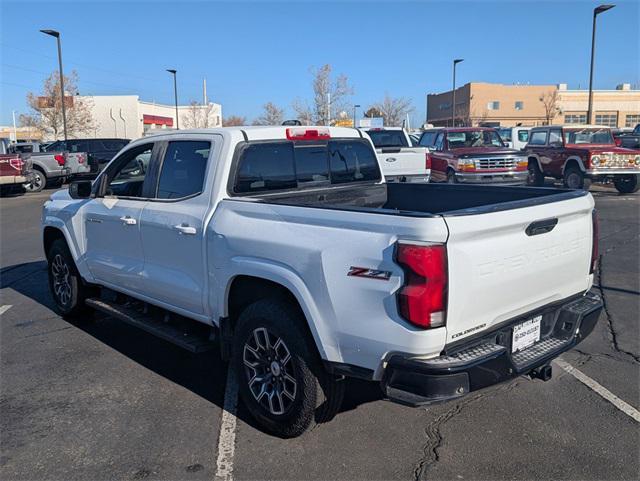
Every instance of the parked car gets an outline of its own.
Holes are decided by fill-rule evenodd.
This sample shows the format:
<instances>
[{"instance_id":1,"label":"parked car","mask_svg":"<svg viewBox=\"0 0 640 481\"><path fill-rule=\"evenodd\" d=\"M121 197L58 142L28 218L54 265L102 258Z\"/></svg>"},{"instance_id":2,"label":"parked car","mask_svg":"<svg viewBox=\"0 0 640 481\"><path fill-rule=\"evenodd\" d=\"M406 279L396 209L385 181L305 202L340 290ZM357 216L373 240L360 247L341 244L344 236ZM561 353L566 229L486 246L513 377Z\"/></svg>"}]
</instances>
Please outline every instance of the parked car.
<instances>
[{"instance_id":1,"label":"parked car","mask_svg":"<svg viewBox=\"0 0 640 481\"><path fill-rule=\"evenodd\" d=\"M628 148L635 149L640 149L640 123L633 129L612 129L612 133L614 137L617 146Z\"/></svg>"},{"instance_id":2,"label":"parked car","mask_svg":"<svg viewBox=\"0 0 640 481\"><path fill-rule=\"evenodd\" d=\"M586 125L570 125L556 126L536 127L531 130L529 141L526 148L528 156L529 184L537 186L543 185L545 176L563 180L564 186L574 189L588 189L591 182L612 181L617 190L622 193L636 192L640 186L640 151L616 146L610 127Z\"/></svg>"},{"instance_id":3,"label":"parked car","mask_svg":"<svg viewBox=\"0 0 640 481\"><path fill-rule=\"evenodd\" d=\"M587 191L518 187L439 185L423 183L385 183L371 141L352 128L294 127L277 126L177 131L134 140L105 168L95 182L78 181L52 195L43 210L43 243L48 262L49 285L56 306L64 316L81 316L85 306L99 309L196 353L211 347L214 336L223 358L231 360L242 400L262 428L283 436L298 436L316 421L329 420L340 406L345 376L378 382L389 400L415 406L457 399L472 391L525 374L547 380L551 375L550 360L582 341L593 330L602 307L601 299L591 291L598 254L594 200ZM139 170L140 156L151 159L148 169Z\"/></svg>"},{"instance_id":4,"label":"parked car","mask_svg":"<svg viewBox=\"0 0 640 481\"><path fill-rule=\"evenodd\" d=\"M23 192L24 186L32 181L33 177L31 160L23 159L20 154L10 152L9 145L6 139L0 139L0 194L4 195L7 194Z\"/></svg>"},{"instance_id":5,"label":"parked car","mask_svg":"<svg viewBox=\"0 0 640 481\"><path fill-rule=\"evenodd\" d=\"M527 179L527 157L523 152L507 148L494 128L476 127L457 127L451 128L428 129L422 135L419 145L431 147L432 181L454 183L495 183L516 185L525 183Z\"/></svg>"},{"instance_id":6,"label":"parked car","mask_svg":"<svg viewBox=\"0 0 640 481\"><path fill-rule=\"evenodd\" d=\"M518 127L500 127L496 129L504 143L507 147L519 150L523 150L528 141L529 132L531 127L516 126Z\"/></svg>"},{"instance_id":7,"label":"parked car","mask_svg":"<svg viewBox=\"0 0 640 481\"><path fill-rule=\"evenodd\" d=\"M14 153L18 153L22 159L30 159L32 166L32 174L31 181L24 186L26 191L31 192L38 192L42 190L47 186L54 187L62 185L69 177L71 173L71 168L67 165L68 157L68 153L64 151L59 151L21 153L15 152L15 146L21 144L11 144L8 148L9 152ZM31 146L31 150L38 150L35 144Z\"/></svg>"},{"instance_id":8,"label":"parked car","mask_svg":"<svg viewBox=\"0 0 640 481\"><path fill-rule=\"evenodd\" d=\"M91 175L92 174L97 174L98 170L98 164L96 160L86 152L56 152L65 157L65 166L70 170L65 180L71 180ZM36 154L46 152L42 144L35 142L12 143L10 147L13 152L19 152L28 155ZM54 152L50 149L49 154Z\"/></svg>"},{"instance_id":9,"label":"parked car","mask_svg":"<svg viewBox=\"0 0 640 481\"><path fill-rule=\"evenodd\" d=\"M360 130L367 134L372 141L384 175L387 182L429 182L431 173L431 160L429 149L414 145L405 130L399 127L388 127L386 128L364 128Z\"/></svg>"},{"instance_id":10,"label":"parked car","mask_svg":"<svg viewBox=\"0 0 640 481\"><path fill-rule=\"evenodd\" d=\"M98 170L100 170L125 146L131 141L129 139L109 138L89 138L85 139L70 139L57 141L47 147L47 151L65 150L71 153L78 152L85 152L89 154L90 158L97 162Z\"/></svg>"}]
</instances>

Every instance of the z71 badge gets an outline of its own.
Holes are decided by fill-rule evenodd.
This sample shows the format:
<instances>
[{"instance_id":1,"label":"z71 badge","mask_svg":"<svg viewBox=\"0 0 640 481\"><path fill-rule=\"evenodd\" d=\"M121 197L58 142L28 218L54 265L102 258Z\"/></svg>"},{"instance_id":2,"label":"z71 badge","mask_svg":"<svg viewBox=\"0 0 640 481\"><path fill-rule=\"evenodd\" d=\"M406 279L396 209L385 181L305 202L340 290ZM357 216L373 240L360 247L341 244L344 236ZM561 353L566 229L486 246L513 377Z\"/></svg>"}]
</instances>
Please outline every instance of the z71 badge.
<instances>
[{"instance_id":1,"label":"z71 badge","mask_svg":"<svg viewBox=\"0 0 640 481\"><path fill-rule=\"evenodd\" d=\"M374 279L388 281L391 276L391 272L389 271L378 270L360 267L351 266L347 274L349 276L361 277Z\"/></svg>"}]
</instances>

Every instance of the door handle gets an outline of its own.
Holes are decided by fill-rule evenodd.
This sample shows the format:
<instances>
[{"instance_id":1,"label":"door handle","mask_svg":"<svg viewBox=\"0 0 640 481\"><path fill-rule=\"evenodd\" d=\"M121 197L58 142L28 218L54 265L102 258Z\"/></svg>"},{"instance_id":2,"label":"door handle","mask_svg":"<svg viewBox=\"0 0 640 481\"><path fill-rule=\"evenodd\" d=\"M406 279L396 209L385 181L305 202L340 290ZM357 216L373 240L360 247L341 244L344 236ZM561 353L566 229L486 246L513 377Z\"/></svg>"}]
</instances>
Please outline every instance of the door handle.
<instances>
[{"instance_id":1,"label":"door handle","mask_svg":"<svg viewBox=\"0 0 640 481\"><path fill-rule=\"evenodd\" d=\"M176 229L180 235L195 235L197 231L195 227L189 226L185 224L182 224L174 226L174 229Z\"/></svg>"},{"instance_id":2,"label":"door handle","mask_svg":"<svg viewBox=\"0 0 640 481\"><path fill-rule=\"evenodd\" d=\"M96 223L102 223L102 220L94 218L87 218L87 222Z\"/></svg>"},{"instance_id":3,"label":"door handle","mask_svg":"<svg viewBox=\"0 0 640 481\"><path fill-rule=\"evenodd\" d=\"M119 219L126 225L136 225L137 223L136 219L133 218L129 216L124 216Z\"/></svg>"}]
</instances>

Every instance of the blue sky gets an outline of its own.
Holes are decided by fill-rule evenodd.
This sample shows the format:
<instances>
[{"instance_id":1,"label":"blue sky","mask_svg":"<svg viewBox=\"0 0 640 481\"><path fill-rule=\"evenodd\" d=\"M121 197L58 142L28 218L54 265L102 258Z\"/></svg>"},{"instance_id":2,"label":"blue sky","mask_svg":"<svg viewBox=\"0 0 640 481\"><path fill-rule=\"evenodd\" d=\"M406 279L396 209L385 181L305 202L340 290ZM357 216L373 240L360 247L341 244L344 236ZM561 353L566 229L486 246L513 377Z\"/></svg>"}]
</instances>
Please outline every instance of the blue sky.
<instances>
[{"instance_id":1,"label":"blue sky","mask_svg":"<svg viewBox=\"0 0 640 481\"><path fill-rule=\"evenodd\" d=\"M347 74L355 90L353 101L366 107L387 94L412 98L415 109L414 120L424 119L426 94L450 89L452 57L464 58L457 71L458 86L470 81L543 84L568 83L571 88L588 86L592 10L599 2L581 1L474 1L424 1L402 2L364 1L334 2L321 1L259 2L66 2L0 1L0 124L11 124L11 111L28 112L25 100L26 92L40 90L44 77L58 66L54 39L37 32L44 27L62 32L64 69L78 71L81 94L138 94L143 100L173 103L173 84L165 68L177 68L180 104L201 98L201 79L206 76L210 100L223 104L223 115L244 115L250 120L259 115L263 104L270 101L286 108L290 117L292 99L311 99L311 67L330 63L336 73ZM594 88L613 88L622 81L640 85L640 1L623 1L599 17Z\"/></svg>"}]
</instances>

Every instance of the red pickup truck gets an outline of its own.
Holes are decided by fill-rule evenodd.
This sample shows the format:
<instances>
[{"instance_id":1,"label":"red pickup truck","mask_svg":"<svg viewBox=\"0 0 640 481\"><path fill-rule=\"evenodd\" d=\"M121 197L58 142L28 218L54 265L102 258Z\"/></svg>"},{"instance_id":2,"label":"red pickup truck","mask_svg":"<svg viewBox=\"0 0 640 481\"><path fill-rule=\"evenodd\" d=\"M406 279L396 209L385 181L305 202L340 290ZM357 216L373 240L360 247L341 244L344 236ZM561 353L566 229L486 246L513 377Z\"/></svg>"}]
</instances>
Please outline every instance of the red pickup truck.
<instances>
[{"instance_id":1,"label":"red pickup truck","mask_svg":"<svg viewBox=\"0 0 640 481\"><path fill-rule=\"evenodd\" d=\"M23 185L31 183L33 176L31 169L31 161L28 159L23 159L20 154L9 153L6 139L0 140L0 194L6 194L16 192L23 192Z\"/></svg>"},{"instance_id":2,"label":"red pickup truck","mask_svg":"<svg viewBox=\"0 0 640 481\"><path fill-rule=\"evenodd\" d=\"M591 181L598 182L612 181L619 193L630 193L638 191L640 187L640 150L619 147L616 143L609 127L582 125L567 125L563 126L554 126L536 127L531 130L528 143L525 149L528 155L529 185L543 186L545 176L563 180L565 187L576 189L588 189Z\"/></svg>"},{"instance_id":3,"label":"red pickup truck","mask_svg":"<svg viewBox=\"0 0 640 481\"><path fill-rule=\"evenodd\" d=\"M496 130L483 127L464 127L462 128L442 128L425 130L420 139L419 145L431 148L431 179L436 182L463 183L479 183L524 184L527 180L527 157L523 152L506 147Z\"/></svg>"}]
</instances>

